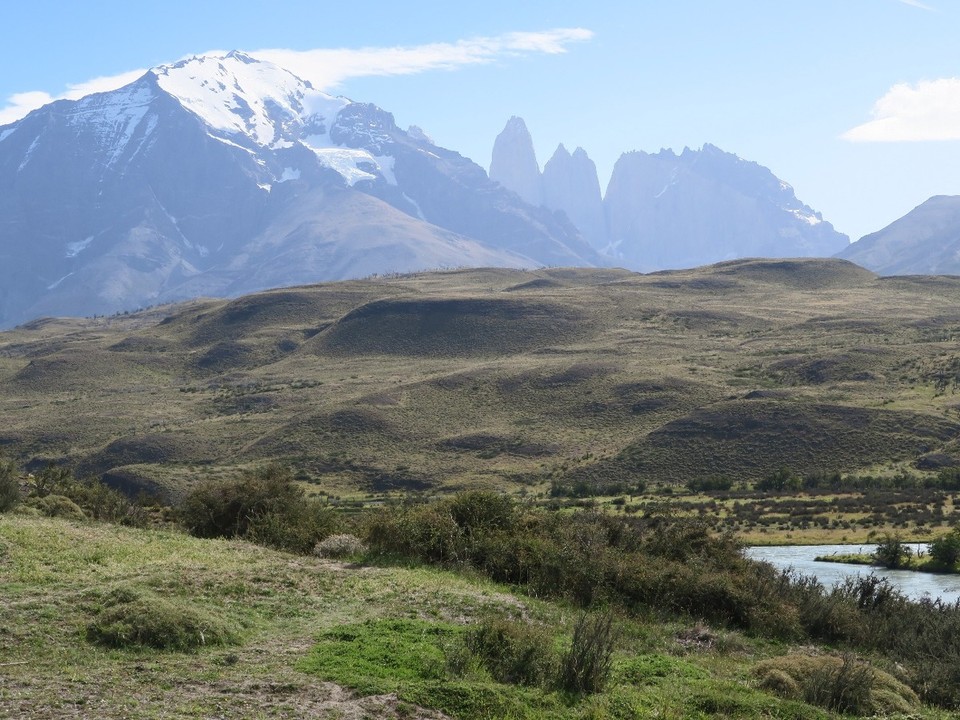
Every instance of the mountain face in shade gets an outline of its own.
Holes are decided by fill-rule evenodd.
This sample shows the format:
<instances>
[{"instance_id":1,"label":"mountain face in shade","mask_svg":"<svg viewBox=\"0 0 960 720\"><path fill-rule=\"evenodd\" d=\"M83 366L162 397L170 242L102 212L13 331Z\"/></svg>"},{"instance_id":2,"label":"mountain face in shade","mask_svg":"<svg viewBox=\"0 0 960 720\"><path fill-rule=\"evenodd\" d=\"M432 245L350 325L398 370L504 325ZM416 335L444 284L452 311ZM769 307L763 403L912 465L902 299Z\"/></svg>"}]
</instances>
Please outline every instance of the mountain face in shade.
<instances>
[{"instance_id":1,"label":"mountain face in shade","mask_svg":"<svg viewBox=\"0 0 960 720\"><path fill-rule=\"evenodd\" d=\"M617 161L604 199L611 259L632 269L649 270L690 267L742 257L829 257L846 247L849 239L823 220L821 215L797 199L792 188L765 168L707 144L699 151L686 149L679 156L667 149L655 154L628 152Z\"/></svg>"},{"instance_id":2,"label":"mountain face in shade","mask_svg":"<svg viewBox=\"0 0 960 720\"><path fill-rule=\"evenodd\" d=\"M226 55L199 57L151 70L129 86L74 101L57 101L0 130L0 328L46 314L103 314L199 295L233 295L273 286L448 266L486 265L519 266L596 264L601 260L563 217L527 204L488 178L483 169L457 153L438 147L417 127L408 132L397 127L391 114L375 106L328 95L279 67L235 51Z\"/></svg>"},{"instance_id":3,"label":"mountain face in shade","mask_svg":"<svg viewBox=\"0 0 960 720\"><path fill-rule=\"evenodd\" d=\"M530 202L541 201L546 208L564 213L583 236L602 255L606 263L642 271L691 267L744 257L829 257L847 247L850 238L840 233L817 212L797 199L792 188L764 167L707 144L700 150L685 149L679 156L669 149L655 154L627 152L617 162L602 200L595 164L580 147L571 155L561 143L540 175L537 171L532 139L522 119L513 116L495 142L491 177Z\"/></svg>"},{"instance_id":4,"label":"mountain face in shade","mask_svg":"<svg viewBox=\"0 0 960 720\"><path fill-rule=\"evenodd\" d=\"M607 237L601 191L595 164L581 147L577 147L572 156L561 143L545 166L542 174L543 202L550 209L563 210L588 242L598 249L606 247Z\"/></svg>"},{"instance_id":5,"label":"mountain face in shade","mask_svg":"<svg viewBox=\"0 0 960 720\"><path fill-rule=\"evenodd\" d=\"M935 196L880 231L867 235L840 252L838 256L852 261L881 275L928 274L960 274L960 196Z\"/></svg>"},{"instance_id":6,"label":"mountain face in shade","mask_svg":"<svg viewBox=\"0 0 960 720\"><path fill-rule=\"evenodd\" d=\"M514 116L510 118L505 127L495 140L490 167L490 179L515 193L526 202L538 207L543 201L540 169L537 161L531 136L522 118Z\"/></svg>"}]
</instances>

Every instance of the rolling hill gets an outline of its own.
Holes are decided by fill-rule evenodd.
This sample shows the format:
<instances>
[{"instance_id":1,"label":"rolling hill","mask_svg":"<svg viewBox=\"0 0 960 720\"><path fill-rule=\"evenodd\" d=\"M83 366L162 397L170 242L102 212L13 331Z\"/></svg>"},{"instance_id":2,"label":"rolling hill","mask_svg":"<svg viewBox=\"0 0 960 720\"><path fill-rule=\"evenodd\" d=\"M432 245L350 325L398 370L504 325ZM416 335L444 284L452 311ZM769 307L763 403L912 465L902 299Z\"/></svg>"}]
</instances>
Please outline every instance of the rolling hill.
<instances>
[{"instance_id":1,"label":"rolling hill","mask_svg":"<svg viewBox=\"0 0 960 720\"><path fill-rule=\"evenodd\" d=\"M198 479L272 461L290 463L305 480L336 494L410 490L443 490L478 485L544 488L551 482L679 482L705 474L757 480L784 466L800 471L892 472L919 462L931 452L960 463L958 400L960 316L960 279L945 277L881 277L843 260L739 260L692 270L641 275L617 269L467 270L415 274L280 289L229 300L202 300L100 319L42 319L0 335L0 450L26 463L64 462L127 489L176 494Z\"/></svg>"}]
</instances>

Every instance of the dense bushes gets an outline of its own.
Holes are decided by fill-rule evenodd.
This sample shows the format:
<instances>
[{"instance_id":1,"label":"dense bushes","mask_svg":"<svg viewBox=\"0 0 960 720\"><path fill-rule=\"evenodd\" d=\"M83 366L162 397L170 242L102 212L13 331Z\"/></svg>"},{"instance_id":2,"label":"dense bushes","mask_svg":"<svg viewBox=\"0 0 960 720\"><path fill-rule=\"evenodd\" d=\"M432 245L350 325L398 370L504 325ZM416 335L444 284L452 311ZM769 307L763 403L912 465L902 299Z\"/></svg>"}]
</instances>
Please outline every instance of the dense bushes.
<instances>
[{"instance_id":1,"label":"dense bushes","mask_svg":"<svg viewBox=\"0 0 960 720\"><path fill-rule=\"evenodd\" d=\"M7 509L20 502L44 515L78 520L86 518L131 526L144 526L147 522L147 516L143 507L122 493L107 486L97 478L77 479L69 469L51 464L33 474L23 478L26 489L25 497L20 487L21 479L16 465L11 462L0 461L0 511Z\"/></svg>"},{"instance_id":2,"label":"dense bushes","mask_svg":"<svg viewBox=\"0 0 960 720\"><path fill-rule=\"evenodd\" d=\"M888 534L883 537L877 545L877 547L873 554L873 558L875 563L883 567L893 569L905 567L909 562L911 554L911 549L904 543L900 537Z\"/></svg>"},{"instance_id":3,"label":"dense bushes","mask_svg":"<svg viewBox=\"0 0 960 720\"><path fill-rule=\"evenodd\" d=\"M333 533L336 527L336 518L331 510L318 501L306 498L303 491L295 482L289 470L278 466L271 466L261 470L246 473L234 480L205 482L187 494L179 510L180 520L190 533L198 537L239 537L274 548L303 553L310 552L319 540Z\"/></svg>"},{"instance_id":4,"label":"dense bushes","mask_svg":"<svg viewBox=\"0 0 960 720\"><path fill-rule=\"evenodd\" d=\"M757 596L753 591L751 575L757 567L742 557L736 544L729 536L715 537L700 523L659 516L624 518L591 511L566 514L519 506L495 493L475 491L426 504L400 506L376 511L368 519L367 534L372 553L417 559L450 567L470 566L499 581L526 586L533 594L565 597L582 606L605 600L630 608L654 607L748 628L762 625L773 631L780 601L774 594Z\"/></svg>"},{"instance_id":5,"label":"dense bushes","mask_svg":"<svg viewBox=\"0 0 960 720\"><path fill-rule=\"evenodd\" d=\"M870 575L827 590L817 581L746 560L730 536L711 534L705 525L692 520L660 515L627 518L590 511L561 513L514 504L492 493L472 492L426 504L412 504L379 509L367 519L368 540L372 552L483 572L495 580L522 586L535 595L567 598L581 605L609 604L629 612L662 612L679 613L763 635L798 641L811 640L880 653L902 665L912 685L927 700L948 707L960 707L960 606L933 601L911 602L885 582ZM831 705L830 693L858 678L859 668L851 666L834 676L818 679L819 700Z\"/></svg>"}]
</instances>

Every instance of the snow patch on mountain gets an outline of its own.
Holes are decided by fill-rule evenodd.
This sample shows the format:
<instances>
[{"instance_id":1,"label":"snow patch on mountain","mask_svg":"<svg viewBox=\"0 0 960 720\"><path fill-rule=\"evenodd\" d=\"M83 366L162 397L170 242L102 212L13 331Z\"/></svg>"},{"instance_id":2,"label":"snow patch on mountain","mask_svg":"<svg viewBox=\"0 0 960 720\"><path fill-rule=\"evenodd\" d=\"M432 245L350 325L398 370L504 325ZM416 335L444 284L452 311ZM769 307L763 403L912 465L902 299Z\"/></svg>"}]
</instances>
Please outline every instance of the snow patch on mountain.
<instances>
[{"instance_id":1,"label":"snow patch on mountain","mask_svg":"<svg viewBox=\"0 0 960 720\"><path fill-rule=\"evenodd\" d=\"M39 142L40 137L38 135L32 142L25 153L23 158L17 169L18 172L23 170L28 163L33 152L37 146Z\"/></svg>"},{"instance_id":2,"label":"snow patch on mountain","mask_svg":"<svg viewBox=\"0 0 960 720\"><path fill-rule=\"evenodd\" d=\"M0 132L0 142L2 142L16 131L19 125L15 125Z\"/></svg>"},{"instance_id":3,"label":"snow patch on mountain","mask_svg":"<svg viewBox=\"0 0 960 720\"><path fill-rule=\"evenodd\" d=\"M61 283L74 274L73 272L72 272L65 275L53 283L47 286L46 290L53 290L57 288Z\"/></svg>"},{"instance_id":4,"label":"snow patch on mountain","mask_svg":"<svg viewBox=\"0 0 960 720\"><path fill-rule=\"evenodd\" d=\"M225 56L200 56L151 70L160 88L201 119L211 129L210 136L226 144L257 155L246 140L257 146L276 151L289 149L301 144L311 150L323 164L339 173L350 186L382 176L389 184L396 185L393 169L394 159L381 151L390 141L389 137L376 129L354 125L347 127L339 119L340 112L352 103L348 99L325 94L285 69L234 50ZM365 149L345 147L331 138L336 131L363 135ZM270 191L270 185L261 183L260 188ZM297 178L281 176L278 182Z\"/></svg>"},{"instance_id":5,"label":"snow patch on mountain","mask_svg":"<svg viewBox=\"0 0 960 720\"><path fill-rule=\"evenodd\" d=\"M794 209L789 211L798 219L812 226L816 226L822 222L822 219L816 215L806 211L803 209Z\"/></svg>"},{"instance_id":6,"label":"snow patch on mountain","mask_svg":"<svg viewBox=\"0 0 960 720\"><path fill-rule=\"evenodd\" d=\"M117 162L135 136L155 97L153 89L146 83L139 81L118 90L108 93L95 94L82 99L71 109L68 120L70 125L92 133L101 147L109 148L109 155L106 164L109 168ZM152 122L148 122L140 135L139 151L156 127L156 117L152 115Z\"/></svg>"},{"instance_id":7,"label":"snow patch on mountain","mask_svg":"<svg viewBox=\"0 0 960 720\"><path fill-rule=\"evenodd\" d=\"M71 258L75 257L78 255L90 245L94 238L94 236L90 236L81 241L69 243L66 246L66 251L65 258Z\"/></svg>"}]
</instances>

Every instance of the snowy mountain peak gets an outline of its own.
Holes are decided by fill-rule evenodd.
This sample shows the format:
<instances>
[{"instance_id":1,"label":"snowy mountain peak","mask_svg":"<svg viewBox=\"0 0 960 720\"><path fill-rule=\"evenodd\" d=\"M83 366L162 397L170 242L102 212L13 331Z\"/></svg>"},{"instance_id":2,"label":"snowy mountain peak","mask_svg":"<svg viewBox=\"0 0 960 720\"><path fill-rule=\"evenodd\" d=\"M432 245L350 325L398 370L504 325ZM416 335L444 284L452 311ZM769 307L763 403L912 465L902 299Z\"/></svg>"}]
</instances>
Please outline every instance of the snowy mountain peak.
<instances>
[{"instance_id":1,"label":"snowy mountain peak","mask_svg":"<svg viewBox=\"0 0 960 720\"><path fill-rule=\"evenodd\" d=\"M236 50L221 56L208 55L192 57L172 65L160 66L151 70L160 88L173 97L213 129L232 135L244 135L260 146L271 146L280 141L295 139L310 118L330 119L350 102L344 98L336 98L314 89L311 84L275 64L257 59Z\"/></svg>"}]
</instances>

